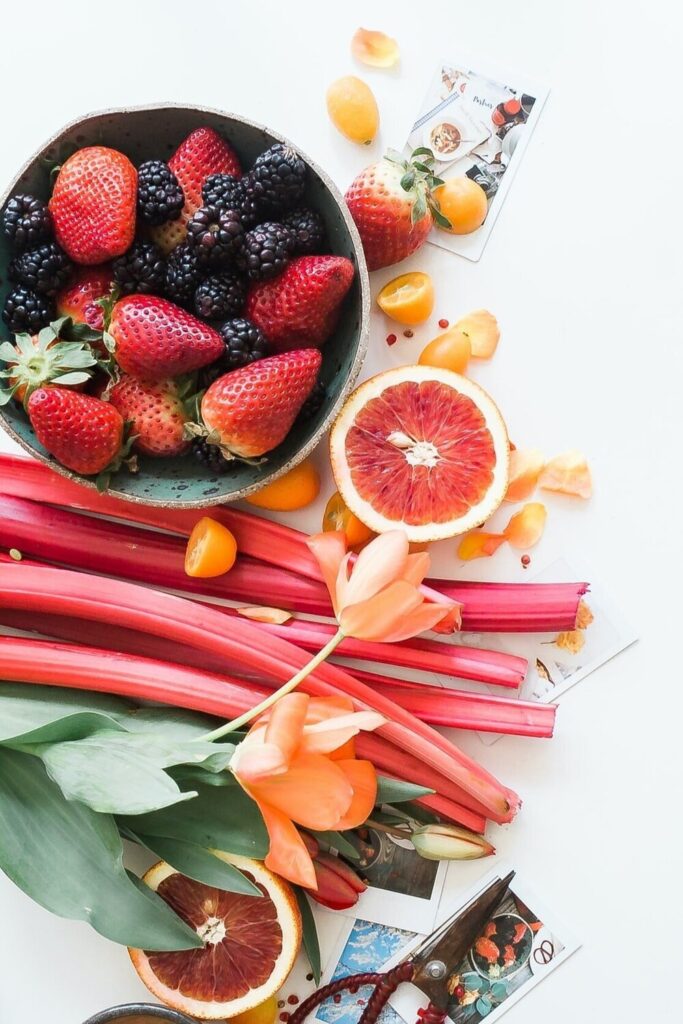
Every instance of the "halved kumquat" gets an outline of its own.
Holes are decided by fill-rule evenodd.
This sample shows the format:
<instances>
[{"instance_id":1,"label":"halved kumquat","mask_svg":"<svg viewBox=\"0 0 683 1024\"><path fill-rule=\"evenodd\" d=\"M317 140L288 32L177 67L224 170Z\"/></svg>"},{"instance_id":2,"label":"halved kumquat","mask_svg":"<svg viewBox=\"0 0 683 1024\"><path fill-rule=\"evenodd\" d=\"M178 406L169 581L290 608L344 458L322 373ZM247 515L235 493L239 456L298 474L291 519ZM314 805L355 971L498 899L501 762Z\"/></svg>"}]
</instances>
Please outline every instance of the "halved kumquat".
<instances>
[{"instance_id":1,"label":"halved kumquat","mask_svg":"<svg viewBox=\"0 0 683 1024\"><path fill-rule=\"evenodd\" d=\"M433 311L434 303L434 288L430 275L420 272L410 272L393 279L384 286L377 297L377 303L384 313L397 322L404 325L417 325L427 320Z\"/></svg>"},{"instance_id":2,"label":"halved kumquat","mask_svg":"<svg viewBox=\"0 0 683 1024\"><path fill-rule=\"evenodd\" d=\"M225 574L233 567L237 552L236 540L230 530L222 524L208 517L203 517L194 525L187 544L184 568L187 575L192 577L209 578Z\"/></svg>"},{"instance_id":3,"label":"halved kumquat","mask_svg":"<svg viewBox=\"0 0 683 1024\"><path fill-rule=\"evenodd\" d=\"M324 532L337 531L344 532L349 549L357 550L373 538L375 534L351 512L344 502L338 490L331 497L327 503L323 516L322 527Z\"/></svg>"}]
</instances>

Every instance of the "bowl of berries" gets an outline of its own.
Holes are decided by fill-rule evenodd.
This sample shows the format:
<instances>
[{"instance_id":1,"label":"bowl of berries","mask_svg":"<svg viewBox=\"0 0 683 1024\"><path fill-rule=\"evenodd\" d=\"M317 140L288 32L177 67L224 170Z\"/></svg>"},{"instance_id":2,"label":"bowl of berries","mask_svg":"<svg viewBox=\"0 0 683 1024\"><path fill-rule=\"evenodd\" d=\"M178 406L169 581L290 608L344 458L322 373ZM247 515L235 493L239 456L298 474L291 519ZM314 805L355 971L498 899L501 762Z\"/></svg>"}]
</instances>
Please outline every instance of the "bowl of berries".
<instances>
[{"instance_id":1,"label":"bowl of berries","mask_svg":"<svg viewBox=\"0 0 683 1024\"><path fill-rule=\"evenodd\" d=\"M0 347L0 414L4 428L20 445L64 475L129 500L150 504L199 507L245 497L292 468L312 450L333 420L360 371L367 345L370 296L361 241L342 197L328 176L286 139L241 117L199 107L161 105L92 114L66 126L26 163L7 190L0 207L0 303L3 326Z\"/></svg>"}]
</instances>

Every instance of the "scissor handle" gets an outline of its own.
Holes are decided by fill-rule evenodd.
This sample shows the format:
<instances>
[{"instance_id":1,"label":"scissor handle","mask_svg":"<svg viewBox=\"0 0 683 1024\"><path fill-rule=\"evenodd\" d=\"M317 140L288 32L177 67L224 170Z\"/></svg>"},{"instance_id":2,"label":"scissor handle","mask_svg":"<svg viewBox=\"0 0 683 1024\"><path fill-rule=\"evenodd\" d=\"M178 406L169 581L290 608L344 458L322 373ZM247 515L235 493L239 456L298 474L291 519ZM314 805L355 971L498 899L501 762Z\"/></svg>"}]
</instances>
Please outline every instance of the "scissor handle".
<instances>
[{"instance_id":1,"label":"scissor handle","mask_svg":"<svg viewBox=\"0 0 683 1024\"><path fill-rule=\"evenodd\" d=\"M366 985L374 985L375 989L359 1020L359 1024L375 1024L382 1009L392 994L402 982L410 980L413 973L413 965L409 962L404 962L387 972L363 973L343 977L331 982L319 989L300 1004L289 1019L288 1024L301 1024L312 1010L327 999L347 989L353 992Z\"/></svg>"},{"instance_id":2,"label":"scissor handle","mask_svg":"<svg viewBox=\"0 0 683 1024\"><path fill-rule=\"evenodd\" d=\"M430 1001L427 1007L418 1010L418 1020L415 1024L444 1024L447 1014L447 1010L442 1010Z\"/></svg>"}]
</instances>

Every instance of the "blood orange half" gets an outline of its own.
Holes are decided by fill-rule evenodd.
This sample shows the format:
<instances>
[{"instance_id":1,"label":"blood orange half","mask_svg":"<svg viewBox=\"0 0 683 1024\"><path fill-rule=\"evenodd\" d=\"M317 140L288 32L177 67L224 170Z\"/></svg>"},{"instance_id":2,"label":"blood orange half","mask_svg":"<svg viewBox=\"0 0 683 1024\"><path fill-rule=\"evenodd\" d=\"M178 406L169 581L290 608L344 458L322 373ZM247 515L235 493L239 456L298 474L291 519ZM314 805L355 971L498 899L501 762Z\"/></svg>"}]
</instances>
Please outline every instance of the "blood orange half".
<instances>
[{"instance_id":1,"label":"blood orange half","mask_svg":"<svg viewBox=\"0 0 683 1024\"><path fill-rule=\"evenodd\" d=\"M509 443L506 428L498 409L486 392L474 382L449 370L427 366L403 366L381 373L362 384L348 399L332 429L330 441L332 467L338 489L350 510L375 533L402 527L412 542L432 541L462 533L484 522L501 503L508 485Z\"/></svg>"},{"instance_id":2,"label":"blood orange half","mask_svg":"<svg viewBox=\"0 0 683 1024\"><path fill-rule=\"evenodd\" d=\"M262 898L223 891L185 877L165 862L158 863L147 872L143 881L162 898L203 938L204 948L178 952L151 952L129 949L131 959L141 979L154 995L169 1006L197 1018L219 1020L242 1013L263 1002L279 990L290 972L299 950L301 939L301 919L293 889L256 860L215 852L238 868L262 891Z\"/></svg>"}]
</instances>

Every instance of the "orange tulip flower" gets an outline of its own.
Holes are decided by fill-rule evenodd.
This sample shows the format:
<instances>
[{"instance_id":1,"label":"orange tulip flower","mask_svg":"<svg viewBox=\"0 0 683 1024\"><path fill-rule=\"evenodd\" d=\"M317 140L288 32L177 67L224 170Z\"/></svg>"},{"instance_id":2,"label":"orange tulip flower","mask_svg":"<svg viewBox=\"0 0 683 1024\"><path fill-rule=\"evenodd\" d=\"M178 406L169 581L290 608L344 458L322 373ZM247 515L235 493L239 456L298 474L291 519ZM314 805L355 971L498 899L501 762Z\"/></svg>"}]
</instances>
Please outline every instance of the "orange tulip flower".
<instances>
[{"instance_id":1,"label":"orange tulip flower","mask_svg":"<svg viewBox=\"0 0 683 1024\"><path fill-rule=\"evenodd\" d=\"M432 628L459 607L454 602L429 602L420 587L430 568L430 555L425 552L410 554L408 540L403 530L385 532L365 546L357 557L346 550L346 540L343 531L322 533L310 538L308 544L318 561L330 594L342 637L347 636L375 642L393 642L408 639Z\"/></svg>"},{"instance_id":2,"label":"orange tulip flower","mask_svg":"<svg viewBox=\"0 0 683 1024\"><path fill-rule=\"evenodd\" d=\"M317 890L316 874L311 857L296 825L315 831L338 830L358 827L366 820L375 804L377 785L375 769L371 762L355 759L352 738L361 730L373 730L385 722L382 716L372 711L354 712L351 700L342 697L312 698L302 693L292 693L283 697L255 722L247 736L236 748L230 767L242 787L256 802L263 816L270 839L270 848L265 863L273 871L295 883Z\"/></svg>"}]
</instances>

